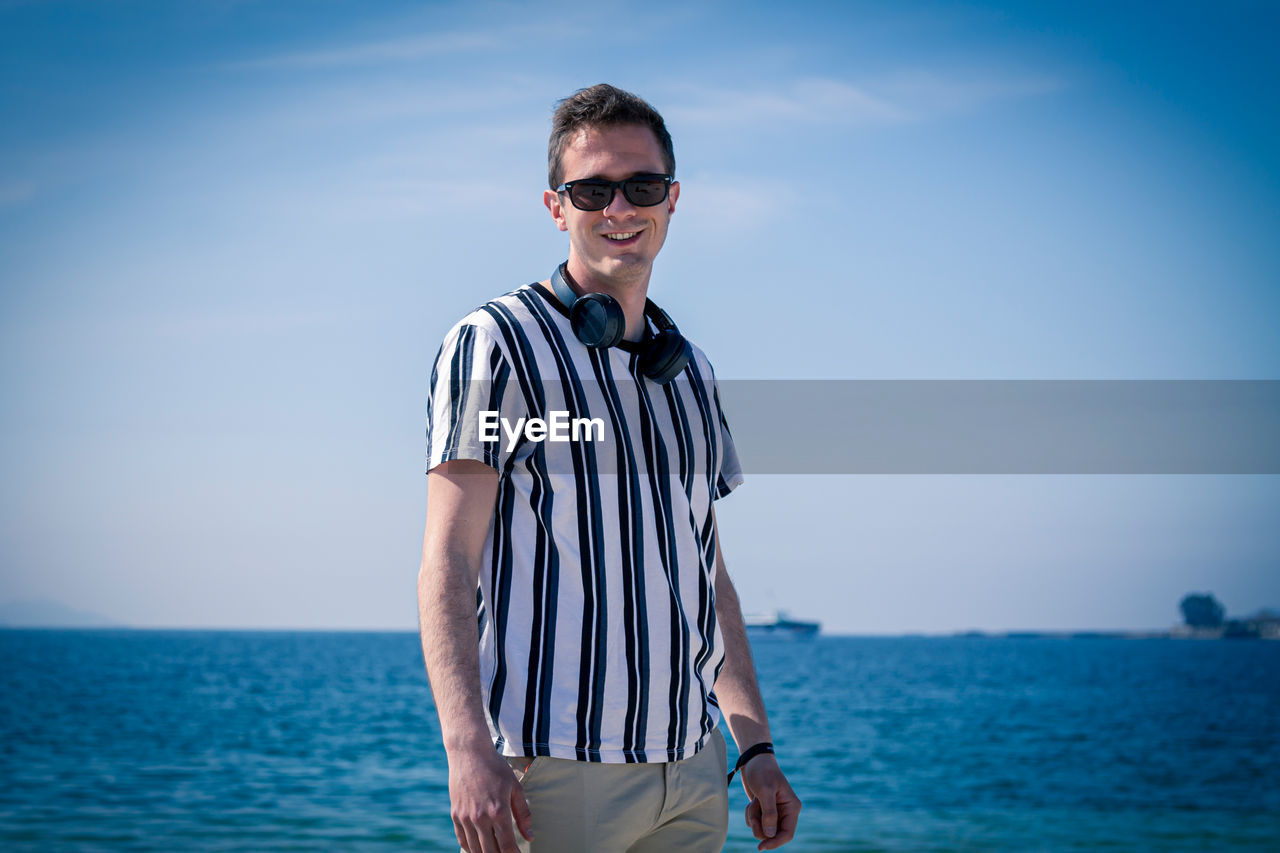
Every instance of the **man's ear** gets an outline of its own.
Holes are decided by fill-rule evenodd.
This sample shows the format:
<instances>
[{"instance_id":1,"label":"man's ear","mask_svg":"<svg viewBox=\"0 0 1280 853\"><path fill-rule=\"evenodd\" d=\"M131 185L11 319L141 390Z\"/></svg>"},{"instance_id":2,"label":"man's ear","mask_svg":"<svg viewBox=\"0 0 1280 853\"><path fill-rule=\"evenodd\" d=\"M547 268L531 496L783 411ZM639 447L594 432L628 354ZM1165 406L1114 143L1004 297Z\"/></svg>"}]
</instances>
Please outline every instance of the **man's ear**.
<instances>
[{"instance_id":1,"label":"man's ear","mask_svg":"<svg viewBox=\"0 0 1280 853\"><path fill-rule=\"evenodd\" d=\"M560 231L566 231L568 230L563 208L561 202L560 195L551 189L544 191L543 201Z\"/></svg>"},{"instance_id":2,"label":"man's ear","mask_svg":"<svg viewBox=\"0 0 1280 853\"><path fill-rule=\"evenodd\" d=\"M669 215L673 214L675 209L677 200L679 196L680 186L679 182L674 181L670 184L667 202Z\"/></svg>"}]
</instances>

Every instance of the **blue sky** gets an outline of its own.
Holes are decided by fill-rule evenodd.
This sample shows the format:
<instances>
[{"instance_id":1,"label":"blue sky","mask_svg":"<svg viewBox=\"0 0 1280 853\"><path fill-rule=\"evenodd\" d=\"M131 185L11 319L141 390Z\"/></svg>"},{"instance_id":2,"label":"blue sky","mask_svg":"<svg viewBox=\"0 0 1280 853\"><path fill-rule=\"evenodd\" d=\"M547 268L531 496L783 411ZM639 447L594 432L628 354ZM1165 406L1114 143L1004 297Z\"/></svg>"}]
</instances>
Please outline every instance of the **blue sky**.
<instances>
[{"instance_id":1,"label":"blue sky","mask_svg":"<svg viewBox=\"0 0 1280 853\"><path fill-rule=\"evenodd\" d=\"M420 467L428 365L447 327L481 300L547 274L567 248L541 205L549 113L557 98L602 79L639 92L663 112L675 138L682 197L651 293L711 356L722 379L1280 379L1280 222L1278 13L1271 4L1039 4L845 3L754 4L226 3L0 2L0 420L6 476L0 490L0 600L50 598L139 626L411 627L426 484ZM1280 485L1275 477L806 477L757 476L719 508L727 557L749 610L781 605L845 633L1166 626L1184 592L1213 589L1233 613L1280 603ZM840 441L839 425L820 425L822 440Z\"/></svg>"}]
</instances>

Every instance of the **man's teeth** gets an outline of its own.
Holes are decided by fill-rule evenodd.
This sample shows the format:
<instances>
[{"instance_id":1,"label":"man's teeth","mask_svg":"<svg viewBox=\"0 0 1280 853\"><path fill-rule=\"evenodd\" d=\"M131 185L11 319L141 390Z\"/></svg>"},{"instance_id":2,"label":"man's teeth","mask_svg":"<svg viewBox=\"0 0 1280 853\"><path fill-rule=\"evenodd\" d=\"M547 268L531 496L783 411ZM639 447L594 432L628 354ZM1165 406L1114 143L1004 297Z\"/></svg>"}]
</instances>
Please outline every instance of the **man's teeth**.
<instances>
[{"instance_id":1,"label":"man's teeth","mask_svg":"<svg viewBox=\"0 0 1280 853\"><path fill-rule=\"evenodd\" d=\"M629 239L637 235L640 232L627 232L621 233L606 234L605 236L609 239L617 241L621 241Z\"/></svg>"}]
</instances>

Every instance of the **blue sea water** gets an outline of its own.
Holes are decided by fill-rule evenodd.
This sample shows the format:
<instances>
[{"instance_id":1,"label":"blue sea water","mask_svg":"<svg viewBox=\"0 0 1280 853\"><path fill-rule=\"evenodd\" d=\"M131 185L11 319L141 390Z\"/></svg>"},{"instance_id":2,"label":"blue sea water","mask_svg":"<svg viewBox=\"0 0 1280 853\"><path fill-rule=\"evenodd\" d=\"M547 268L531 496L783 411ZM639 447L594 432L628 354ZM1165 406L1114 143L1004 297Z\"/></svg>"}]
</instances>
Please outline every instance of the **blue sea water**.
<instances>
[{"instance_id":1,"label":"blue sea water","mask_svg":"<svg viewBox=\"0 0 1280 853\"><path fill-rule=\"evenodd\" d=\"M805 803L794 851L935 850L1280 850L1280 642L1013 638L822 638L757 644L756 654L781 761ZM11 630L0 632L0 846L5 850L456 850L447 807L447 769L415 634ZM735 781L728 851L755 847L740 818L746 800Z\"/></svg>"}]
</instances>

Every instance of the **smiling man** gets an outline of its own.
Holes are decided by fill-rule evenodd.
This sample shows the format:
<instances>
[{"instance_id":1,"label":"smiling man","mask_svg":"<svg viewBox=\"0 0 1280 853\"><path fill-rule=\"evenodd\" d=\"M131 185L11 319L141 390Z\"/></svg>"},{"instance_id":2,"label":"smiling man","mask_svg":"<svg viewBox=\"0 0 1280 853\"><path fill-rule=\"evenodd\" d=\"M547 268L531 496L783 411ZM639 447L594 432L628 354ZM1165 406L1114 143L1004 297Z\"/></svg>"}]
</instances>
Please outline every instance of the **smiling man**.
<instances>
[{"instance_id":1,"label":"smiling man","mask_svg":"<svg viewBox=\"0 0 1280 853\"><path fill-rule=\"evenodd\" d=\"M725 718L742 754L737 766L750 801L745 816L763 851L784 845L794 836L800 804L775 760L736 594L724 566L712 503L742 483L741 471L708 360L647 297L652 268L679 200L672 141L659 114L637 96L603 84L576 92L556 108L548 151L549 185L542 199L557 227L569 234L569 257L549 278L499 297L464 318L448 333L435 363L428 406L428 505L419 588L422 643L449 764L451 812L459 843L468 853L720 851L727 833L726 745L718 724ZM593 429L559 442L528 426L500 442L490 424L590 423Z\"/></svg>"}]
</instances>

